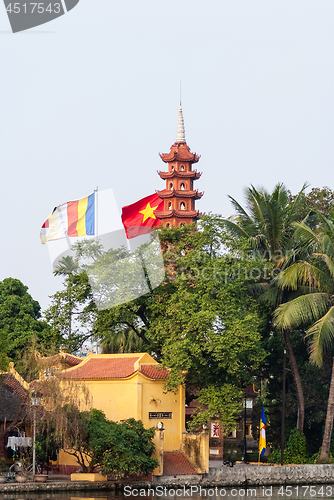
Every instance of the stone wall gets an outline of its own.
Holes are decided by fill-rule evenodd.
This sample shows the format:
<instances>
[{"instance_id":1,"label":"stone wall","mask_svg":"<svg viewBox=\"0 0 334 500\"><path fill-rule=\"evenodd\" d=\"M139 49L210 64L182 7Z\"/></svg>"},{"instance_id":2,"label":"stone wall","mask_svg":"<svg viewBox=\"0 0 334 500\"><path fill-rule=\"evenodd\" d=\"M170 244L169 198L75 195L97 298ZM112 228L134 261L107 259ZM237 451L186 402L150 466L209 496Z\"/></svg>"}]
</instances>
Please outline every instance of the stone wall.
<instances>
[{"instance_id":1,"label":"stone wall","mask_svg":"<svg viewBox=\"0 0 334 500\"><path fill-rule=\"evenodd\" d=\"M276 485L285 485L302 484L306 485L317 484L334 484L334 465L330 464L319 465L317 464L308 465L282 466L250 466L238 465L234 467L223 466L220 468L211 468L209 474L200 475L191 477L179 476L172 477L166 476L161 476L158 481L153 481L157 484L163 484L167 486L200 484L202 486L239 486Z\"/></svg>"},{"instance_id":2,"label":"stone wall","mask_svg":"<svg viewBox=\"0 0 334 500\"><path fill-rule=\"evenodd\" d=\"M183 433L182 438L181 450L182 452L197 471L200 474L209 472L209 431L204 431L199 434Z\"/></svg>"},{"instance_id":3,"label":"stone wall","mask_svg":"<svg viewBox=\"0 0 334 500\"><path fill-rule=\"evenodd\" d=\"M311 484L334 483L334 465L330 464L319 465L317 464L308 464L306 465L284 466L239 466L231 468L224 466L220 469L214 469L210 471L210 474L203 478L203 482L232 486L241 484L258 485L273 485L294 484Z\"/></svg>"}]
</instances>

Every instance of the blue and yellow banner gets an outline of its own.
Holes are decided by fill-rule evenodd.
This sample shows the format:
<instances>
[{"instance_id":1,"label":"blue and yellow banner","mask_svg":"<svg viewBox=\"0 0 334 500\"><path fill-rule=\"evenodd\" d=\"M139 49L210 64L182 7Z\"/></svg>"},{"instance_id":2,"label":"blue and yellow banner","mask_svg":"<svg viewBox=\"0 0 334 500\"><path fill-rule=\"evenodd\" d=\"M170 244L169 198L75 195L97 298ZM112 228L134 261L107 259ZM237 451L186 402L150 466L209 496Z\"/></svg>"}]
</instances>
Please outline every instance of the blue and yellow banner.
<instances>
[{"instance_id":1,"label":"blue and yellow banner","mask_svg":"<svg viewBox=\"0 0 334 500\"><path fill-rule=\"evenodd\" d=\"M263 456L265 452L266 448L266 422L264 410L264 408L262 405L262 411L260 421L260 429L259 448L259 452L260 456Z\"/></svg>"}]
</instances>

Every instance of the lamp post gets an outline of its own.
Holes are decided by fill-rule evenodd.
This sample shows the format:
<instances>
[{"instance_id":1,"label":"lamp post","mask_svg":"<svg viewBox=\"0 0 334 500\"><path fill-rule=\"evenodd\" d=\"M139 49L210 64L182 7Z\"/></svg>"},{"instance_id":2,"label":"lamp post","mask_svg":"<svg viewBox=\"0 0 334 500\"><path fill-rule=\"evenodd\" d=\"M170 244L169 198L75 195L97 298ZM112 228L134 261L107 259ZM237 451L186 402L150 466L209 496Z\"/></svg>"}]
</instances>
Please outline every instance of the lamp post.
<instances>
[{"instance_id":1,"label":"lamp post","mask_svg":"<svg viewBox=\"0 0 334 500\"><path fill-rule=\"evenodd\" d=\"M246 390L245 388L244 401L244 422L243 447L243 455L242 460L244 464L248 464L247 446L246 429L247 411L247 403Z\"/></svg>"},{"instance_id":2,"label":"lamp post","mask_svg":"<svg viewBox=\"0 0 334 500\"><path fill-rule=\"evenodd\" d=\"M31 399L31 403L33 407L33 483L35 480L36 458L36 447L35 443L36 435L36 407L39 406L41 398L37 397L35 393L33 393Z\"/></svg>"},{"instance_id":3,"label":"lamp post","mask_svg":"<svg viewBox=\"0 0 334 500\"><path fill-rule=\"evenodd\" d=\"M157 427L158 432L159 430L159 448L158 452L159 470L159 476L163 476L163 463L164 443L164 430L165 430L163 422L158 422Z\"/></svg>"}]
</instances>

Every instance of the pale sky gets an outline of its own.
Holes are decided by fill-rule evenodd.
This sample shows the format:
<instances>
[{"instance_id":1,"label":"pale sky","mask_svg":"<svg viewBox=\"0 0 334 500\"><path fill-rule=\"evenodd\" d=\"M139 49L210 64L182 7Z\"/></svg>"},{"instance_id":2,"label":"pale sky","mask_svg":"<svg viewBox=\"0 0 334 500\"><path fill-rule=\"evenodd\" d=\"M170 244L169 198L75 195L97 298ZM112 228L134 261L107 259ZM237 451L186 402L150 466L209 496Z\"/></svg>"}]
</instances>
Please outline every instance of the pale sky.
<instances>
[{"instance_id":1,"label":"pale sky","mask_svg":"<svg viewBox=\"0 0 334 500\"><path fill-rule=\"evenodd\" d=\"M243 204L243 188L252 184L272 189L276 182L283 182L295 193L306 180L314 187L328 186L333 188L334 132L334 29L334 2L307 0L121 0L81 0L72 11L52 22L22 33L12 34L4 6L0 5L1 104L0 109L1 214L0 279L18 277L45 309L49 296L59 288L60 280L53 277L47 249L39 240L40 227L54 206L89 195L97 185L101 189L113 188L119 208L165 187L155 171L166 168L157 153L167 152L175 140L179 101L179 83L182 79L182 98L187 144L202 157L196 168L204 173L195 186L206 194L196 203L199 210L230 215L232 211L227 193Z\"/></svg>"}]
</instances>

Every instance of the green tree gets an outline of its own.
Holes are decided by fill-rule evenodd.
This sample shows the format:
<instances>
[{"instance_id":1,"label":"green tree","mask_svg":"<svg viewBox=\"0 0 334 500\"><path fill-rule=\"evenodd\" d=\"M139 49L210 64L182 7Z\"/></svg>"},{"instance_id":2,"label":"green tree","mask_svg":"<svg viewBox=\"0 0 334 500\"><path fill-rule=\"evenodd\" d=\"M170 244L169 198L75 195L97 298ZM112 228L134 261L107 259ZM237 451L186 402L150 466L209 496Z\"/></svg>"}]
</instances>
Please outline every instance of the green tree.
<instances>
[{"instance_id":1,"label":"green tree","mask_svg":"<svg viewBox=\"0 0 334 500\"><path fill-rule=\"evenodd\" d=\"M102 471L106 474L111 474L114 478L119 478L131 475L151 474L158 465L158 460L151 457L155 449L152 439L155 433L155 427L145 429L141 421L137 421L132 418L115 424L110 429L108 444L108 449L104 452L102 466ZM99 445L101 452L103 449L103 443L99 440Z\"/></svg>"},{"instance_id":2,"label":"green tree","mask_svg":"<svg viewBox=\"0 0 334 500\"><path fill-rule=\"evenodd\" d=\"M0 284L0 333L1 355L3 365L6 364L7 357L11 361L15 361L18 370L20 370L20 362L26 350L26 346L35 338L36 344L43 343L50 346L55 340L46 322L41 320L40 306L38 302L34 300L28 292L28 287L24 286L18 279L10 278L6 278Z\"/></svg>"},{"instance_id":3,"label":"green tree","mask_svg":"<svg viewBox=\"0 0 334 500\"><path fill-rule=\"evenodd\" d=\"M66 256L61 260L54 272L55 275L64 276L64 289L58 292L53 295L50 307L45 311L44 316L51 328L54 337L58 339L58 344L66 349L70 352L76 352L86 340L92 337L94 320L95 307L89 282L86 272L80 268L77 260L70 256Z\"/></svg>"},{"instance_id":4,"label":"green tree","mask_svg":"<svg viewBox=\"0 0 334 500\"><path fill-rule=\"evenodd\" d=\"M93 309L93 327L87 332L100 340L106 350L120 352L140 348L141 350L154 353L155 358L172 371L165 389L176 391L178 384L184 384L204 390L197 395L200 401L211 391L226 395L225 404L230 405L234 413L235 389L241 395L240 389L252 380L254 372L262 363L266 354L261 345L262 313L257 303L248 292L249 285L254 283L263 272L264 262L256 256L251 260L235 247L219 216L204 216L197 227L193 225L176 228L158 230L163 251L166 274L161 285L142 296L119 305L101 310ZM115 288L107 286L110 273L124 273L124 259L129 259L127 249L111 250L102 254L100 247L83 243L78 246L75 260L80 270L72 274L71 295L80 319L80 297L91 300L92 296L87 277L88 273L98 283L103 283L99 296L112 297ZM69 318L68 309L62 307L69 304L68 289L55 295L52 306L47 313L52 329L63 335L68 331ZM119 280L120 293L125 297L134 290L141 292L137 269L134 265L128 269L127 284ZM217 405L216 409L209 407L213 417L221 415L222 426L228 428L231 422L220 411L221 406ZM225 383L231 390L222 392ZM140 259L137 266L143 269ZM64 303L54 299L61 298Z\"/></svg>"},{"instance_id":5,"label":"green tree","mask_svg":"<svg viewBox=\"0 0 334 500\"><path fill-rule=\"evenodd\" d=\"M251 275L256 265L263 266L263 262L250 260L234 250L233 245L219 217L207 216L202 218L198 230L193 225L177 228L160 230L159 234L164 253L166 276L162 284L144 296L113 308L97 312L94 333L103 340L110 339L125 331L135 333L142 341L143 350L154 353L156 359L172 370L165 389L176 390L177 386L186 382L188 386L199 387L204 391L198 394L200 402L211 391L216 391L218 395L223 395L222 388L226 383L231 390L226 392L225 404L230 405L235 416L235 390L240 395L240 388L250 380L254 369L259 366L265 357L265 353L261 346L261 334L262 318L257 303L247 292L249 283L254 282L259 274ZM220 415L222 426L229 427L230 423L220 411L222 406L210 407L211 416ZM119 253L111 252L104 257L104 265L113 266L113 258L119 259ZM235 255L227 255L226 250L229 246Z\"/></svg>"},{"instance_id":6,"label":"green tree","mask_svg":"<svg viewBox=\"0 0 334 500\"><path fill-rule=\"evenodd\" d=\"M334 191L329 188L329 187L325 186L321 188L312 188L309 193L303 193L298 208L298 215L297 220L301 221L311 212L317 211L328 217L330 212L334 210ZM308 223L314 230L316 222L316 218L311 218ZM293 203L298 195L294 196L289 193L289 198Z\"/></svg>"},{"instance_id":7,"label":"green tree","mask_svg":"<svg viewBox=\"0 0 334 500\"><path fill-rule=\"evenodd\" d=\"M145 352L146 346L141 338L135 333L133 329L128 326L127 325L124 329L120 329L117 333L111 333L107 330L101 338L101 346L104 354L120 353L131 352Z\"/></svg>"},{"instance_id":8,"label":"green tree","mask_svg":"<svg viewBox=\"0 0 334 500\"><path fill-rule=\"evenodd\" d=\"M282 267L291 251L294 247L293 235L294 231L293 223L299 220L298 212L303 198L303 194L306 187L306 183L292 202L290 199L288 191L284 185L279 183L274 188L273 192L271 193L264 189L257 189L253 186L245 189L245 194L248 212L233 198L229 196L237 214L224 222L233 235L247 239L252 249L262 252L261 256L266 259L275 263L276 267Z\"/></svg>"},{"instance_id":9,"label":"green tree","mask_svg":"<svg viewBox=\"0 0 334 500\"><path fill-rule=\"evenodd\" d=\"M332 365L330 355L325 355L323 367L318 367L310 362L307 342L305 340L305 330L301 327L291 330L291 343L295 354L305 398L305 419L304 432L307 444L307 451L310 456L317 453L321 445L325 420ZM263 347L268 354L266 361L261 370L261 392L267 420L270 424L267 428L267 440L272 449L281 449L281 424L283 365L283 355L284 345L283 336L275 333L272 327L268 335L264 331L263 338ZM290 432L296 427L296 419L298 408L298 400L293 375L288 365L286 374L285 421L285 436L289 436ZM259 416L254 410L252 415L253 421L253 430L258 426L262 403L259 407Z\"/></svg>"},{"instance_id":10,"label":"green tree","mask_svg":"<svg viewBox=\"0 0 334 500\"><path fill-rule=\"evenodd\" d=\"M270 273L263 277L262 283L256 288L257 295L262 301L266 301L273 310L280 302L284 301L281 291L276 285L275 274L291 264L291 260L294 255L295 244L294 237L294 222L298 221L300 205L303 199L303 194L306 188L306 183L292 202L289 196L289 192L283 184L277 184L271 194L263 188L257 189L253 186L246 189L247 211L234 198L229 197L236 211L237 215L224 222L233 236L246 240L255 254L272 263L275 269ZM298 367L292 346L289 330L284 330L284 342L286 346L297 390L298 404L297 427L302 434L304 426L305 410L304 394Z\"/></svg>"},{"instance_id":11,"label":"green tree","mask_svg":"<svg viewBox=\"0 0 334 500\"><path fill-rule=\"evenodd\" d=\"M67 256L63 257L54 271L54 276L66 276L67 306L68 311L67 312L68 316L67 325L67 336L70 343L72 339L72 323L74 308L73 285L73 276L80 270L78 265L71 256Z\"/></svg>"},{"instance_id":12,"label":"green tree","mask_svg":"<svg viewBox=\"0 0 334 500\"><path fill-rule=\"evenodd\" d=\"M107 419L102 411L95 409L88 411L80 412L76 406L70 405L65 405L63 415L66 421L66 425L59 426L57 422L53 422L53 441L66 450L70 454L74 456L84 472L93 472L97 466L106 474L112 474L115 478L119 478L134 474L138 475L151 473L158 464L157 459L151 458L155 448L152 440L155 433L155 428L145 429L141 421L130 419L118 423Z\"/></svg>"},{"instance_id":13,"label":"green tree","mask_svg":"<svg viewBox=\"0 0 334 500\"><path fill-rule=\"evenodd\" d=\"M303 222L296 225L296 234L300 239L302 245L309 250L309 259L295 263L282 273L280 280L281 287L299 291L299 296L288 302L280 305L275 314L276 325L283 331L303 325L308 326L307 335L309 342L311 361L320 367L323 363L324 353L328 350L332 351L334 334L334 304L333 300L334 292L334 219L329 220L324 215L318 214L321 225L315 232ZM334 414L334 356L332 362L332 374L329 393L325 426L320 456L320 461L328 461Z\"/></svg>"},{"instance_id":14,"label":"green tree","mask_svg":"<svg viewBox=\"0 0 334 500\"><path fill-rule=\"evenodd\" d=\"M8 340L5 336L0 333L0 369L1 371L5 371L8 367L9 361L9 359L6 353L8 352Z\"/></svg>"}]
</instances>

